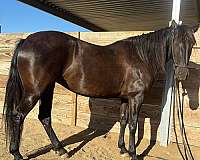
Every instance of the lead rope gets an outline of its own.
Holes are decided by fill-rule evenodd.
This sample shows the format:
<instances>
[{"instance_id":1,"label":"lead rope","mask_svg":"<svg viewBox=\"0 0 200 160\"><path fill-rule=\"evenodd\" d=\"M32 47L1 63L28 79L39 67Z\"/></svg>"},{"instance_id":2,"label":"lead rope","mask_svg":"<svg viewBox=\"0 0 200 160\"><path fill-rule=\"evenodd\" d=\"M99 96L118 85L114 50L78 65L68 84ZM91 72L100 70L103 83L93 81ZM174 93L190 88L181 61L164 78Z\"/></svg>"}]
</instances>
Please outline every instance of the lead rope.
<instances>
[{"instance_id":1,"label":"lead rope","mask_svg":"<svg viewBox=\"0 0 200 160\"><path fill-rule=\"evenodd\" d=\"M174 107L174 109L176 105L176 109L178 117L179 127L181 134L182 141L184 149L184 156L180 148L180 145L179 148L180 150L178 151L182 153L182 157L184 160L188 160L186 149L186 145L184 139L183 130L183 126L181 122L181 116L182 118L181 113L181 109L180 98L181 97L177 96L177 92L179 96L179 91L177 87L176 82L175 83L175 95L174 93L175 97L175 103L176 103ZM174 127L176 127L175 124ZM176 143L179 144L179 142ZM175 121L175 118L174 119Z\"/></svg>"},{"instance_id":2,"label":"lead rope","mask_svg":"<svg viewBox=\"0 0 200 160\"><path fill-rule=\"evenodd\" d=\"M190 160L194 160L194 158L191 151L188 141L185 129L184 121L183 117L183 113L184 97L182 93L182 102L181 104L181 99L179 87L179 82L176 81L175 72L175 67L179 66L182 67L186 67L181 65L176 64L173 53L173 45L174 35L174 31L173 29L171 40L171 50L172 56L174 63L174 70L173 75L174 83L172 87L172 90L174 94L175 92L173 99L174 97L173 104L173 114L174 130L176 141L177 147L181 156L183 160L189 160L188 157L190 157ZM182 141L184 149L184 155L180 147L176 130L175 115L175 107L176 107L178 118L179 124L179 128L181 133Z\"/></svg>"},{"instance_id":3,"label":"lead rope","mask_svg":"<svg viewBox=\"0 0 200 160\"><path fill-rule=\"evenodd\" d=\"M174 121L176 121L175 117L175 113L176 99L176 94L173 94L173 120L174 128L173 126L174 130L175 136L177 147L181 156L183 160L185 160L184 156L179 145L179 142L176 130L176 122ZM174 79L174 84L172 88L173 93L177 92L176 91L176 89L175 78ZM175 76L173 75L174 78Z\"/></svg>"},{"instance_id":4,"label":"lead rope","mask_svg":"<svg viewBox=\"0 0 200 160\"><path fill-rule=\"evenodd\" d=\"M175 92L174 97L173 107L174 113L173 117L174 125L174 130L177 146L183 160L194 160L194 158L191 151L188 141L185 129L185 126L183 116L183 108L184 100L184 96L182 93L182 101L181 103L181 99L179 87L179 82L176 82L175 75L174 77L174 86L172 87ZM181 134L184 151L184 155L182 150L181 150L177 136L176 128L175 117L175 105L176 107L178 117L179 127Z\"/></svg>"}]
</instances>

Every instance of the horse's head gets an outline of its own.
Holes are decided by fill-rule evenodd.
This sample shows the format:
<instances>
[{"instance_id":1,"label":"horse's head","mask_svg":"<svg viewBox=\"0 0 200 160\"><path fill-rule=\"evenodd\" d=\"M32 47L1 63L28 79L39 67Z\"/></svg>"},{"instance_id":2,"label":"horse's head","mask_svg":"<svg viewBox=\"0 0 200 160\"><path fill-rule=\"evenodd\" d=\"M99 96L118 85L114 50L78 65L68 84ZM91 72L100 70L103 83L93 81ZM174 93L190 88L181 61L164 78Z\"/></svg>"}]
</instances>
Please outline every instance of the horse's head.
<instances>
[{"instance_id":1,"label":"horse's head","mask_svg":"<svg viewBox=\"0 0 200 160\"><path fill-rule=\"evenodd\" d=\"M199 26L200 25L198 25L191 27L184 25L177 25L175 21L172 21L171 30L172 35L170 40L171 42L171 58L173 59L175 68L175 75L177 80L184 80L187 78L188 72L188 63L191 55L192 49L196 42L195 40L194 33L198 30Z\"/></svg>"}]
</instances>

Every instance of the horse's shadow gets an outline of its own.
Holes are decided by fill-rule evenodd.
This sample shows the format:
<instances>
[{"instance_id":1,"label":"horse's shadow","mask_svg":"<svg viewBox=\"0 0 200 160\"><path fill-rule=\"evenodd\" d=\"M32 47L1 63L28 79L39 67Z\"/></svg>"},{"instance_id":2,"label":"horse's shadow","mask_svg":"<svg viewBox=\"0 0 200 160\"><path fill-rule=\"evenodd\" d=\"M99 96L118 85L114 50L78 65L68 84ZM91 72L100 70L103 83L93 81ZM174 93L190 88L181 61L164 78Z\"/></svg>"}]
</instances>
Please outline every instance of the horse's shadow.
<instances>
[{"instance_id":1,"label":"horse's shadow","mask_svg":"<svg viewBox=\"0 0 200 160\"><path fill-rule=\"evenodd\" d=\"M110 131L119 118L118 116L114 116L111 121L110 118L111 117L106 118L101 116L98 117L96 114L96 109L94 108L99 108L100 106L98 105L102 105L101 107L102 110L108 113L113 111L112 108L112 107L113 105L114 110L118 111L119 109L119 104L117 104L118 107L115 107L116 100L114 104L113 100L99 99L90 98L89 102L89 106L91 113L90 117L90 121L88 125L88 128L63 140L61 142L64 147L70 145L70 144L74 144L80 142L77 147L69 151L69 155L70 157L74 155L76 153L86 144L90 141L97 137L101 136L106 137L108 132ZM26 154L27 159L31 159L47 153L51 151L53 148L51 144L48 145L32 151ZM110 107L102 106L107 104L108 104L108 102L111 106Z\"/></svg>"},{"instance_id":2,"label":"horse's shadow","mask_svg":"<svg viewBox=\"0 0 200 160\"><path fill-rule=\"evenodd\" d=\"M116 100L107 100L90 98L89 103L89 107L91 112L90 121L87 129L84 130L65 139L61 141L64 146L80 142L77 147L68 152L71 157L76 153L85 145L90 141L97 137L102 136L106 137L107 133L111 130L117 121L119 121L119 113L120 101L115 99ZM140 113L139 117L138 130L138 140L135 146L139 146L140 143L144 136L145 119L149 117L151 130L150 135L150 142L148 147L139 155L139 159L142 160L146 156L147 156L156 143L157 137L157 133L159 126L161 118L161 108L160 106L163 98L159 95L162 95L162 89L164 84L163 81L157 81L155 85L147 96L145 97L145 101ZM181 82L184 90L185 90L189 98L189 105L192 110L196 110L199 106L199 94L200 78L200 74L199 70L195 69L190 69L190 73L186 81ZM52 145L48 145L43 147L36 150L32 151L27 154L28 159L34 158L40 155L44 154L48 152L52 149ZM195 68L200 68L198 64L192 62L189 64ZM144 105L149 102L151 102L152 107L149 107L149 105ZM192 87L190 86L192 82ZM154 99L154 102L151 100ZM97 116L101 114L101 116ZM117 149L117 143L116 146Z\"/></svg>"}]
</instances>

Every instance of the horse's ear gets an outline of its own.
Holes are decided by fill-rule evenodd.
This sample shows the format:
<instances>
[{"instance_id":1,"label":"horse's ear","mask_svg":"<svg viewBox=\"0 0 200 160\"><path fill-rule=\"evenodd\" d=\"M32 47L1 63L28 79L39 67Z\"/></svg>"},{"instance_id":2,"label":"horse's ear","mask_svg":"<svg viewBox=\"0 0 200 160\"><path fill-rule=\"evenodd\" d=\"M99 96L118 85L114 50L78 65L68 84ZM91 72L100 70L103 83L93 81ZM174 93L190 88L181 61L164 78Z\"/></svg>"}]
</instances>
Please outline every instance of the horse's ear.
<instances>
[{"instance_id":1,"label":"horse's ear","mask_svg":"<svg viewBox=\"0 0 200 160\"><path fill-rule=\"evenodd\" d=\"M200 24L198 24L192 27L192 31L195 33L198 29Z\"/></svg>"},{"instance_id":2,"label":"horse's ear","mask_svg":"<svg viewBox=\"0 0 200 160\"><path fill-rule=\"evenodd\" d=\"M172 28L175 28L179 25L174 21L176 20L172 20L171 25Z\"/></svg>"}]
</instances>

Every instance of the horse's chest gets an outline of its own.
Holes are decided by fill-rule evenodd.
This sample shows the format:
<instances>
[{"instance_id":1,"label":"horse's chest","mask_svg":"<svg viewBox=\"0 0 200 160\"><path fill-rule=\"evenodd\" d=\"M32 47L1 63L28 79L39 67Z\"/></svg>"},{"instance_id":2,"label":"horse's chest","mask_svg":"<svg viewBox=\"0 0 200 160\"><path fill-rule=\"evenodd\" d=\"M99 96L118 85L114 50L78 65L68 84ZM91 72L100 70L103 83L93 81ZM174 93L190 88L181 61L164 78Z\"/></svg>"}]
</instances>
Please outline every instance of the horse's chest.
<instances>
[{"instance_id":1,"label":"horse's chest","mask_svg":"<svg viewBox=\"0 0 200 160\"><path fill-rule=\"evenodd\" d=\"M130 69L131 70L127 71L127 75L124 81L124 84L123 84L121 93L123 96L133 94L137 94L139 92L144 92L149 89L152 83L152 77L150 73L146 70L141 67L142 68L138 68Z\"/></svg>"}]
</instances>

